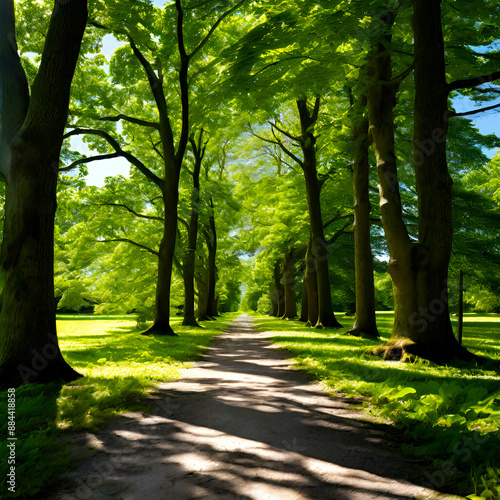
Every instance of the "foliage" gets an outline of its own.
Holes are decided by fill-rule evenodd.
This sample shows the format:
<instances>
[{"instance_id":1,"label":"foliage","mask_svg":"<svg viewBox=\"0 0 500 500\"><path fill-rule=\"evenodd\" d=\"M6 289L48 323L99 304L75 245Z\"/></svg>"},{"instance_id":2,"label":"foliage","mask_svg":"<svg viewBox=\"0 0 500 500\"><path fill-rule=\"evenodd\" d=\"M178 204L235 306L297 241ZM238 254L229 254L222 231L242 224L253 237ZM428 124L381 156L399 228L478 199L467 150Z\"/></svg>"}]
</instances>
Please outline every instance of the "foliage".
<instances>
[{"instance_id":1,"label":"foliage","mask_svg":"<svg viewBox=\"0 0 500 500\"><path fill-rule=\"evenodd\" d=\"M433 458L439 474L434 477L436 489L453 489L458 493L471 492L475 486L470 482L469 471L473 467L480 476L486 466L497 467L500 462L500 441L498 432L500 428L500 401L499 382L500 340L498 336L499 318L495 315L481 316L468 314L464 322L464 344L476 354L495 360L483 366L470 367L458 366L438 366L426 361L412 363L388 362L365 354L377 342L328 331L312 331L299 322L278 322L272 318L256 317L256 327L274 334L274 341L291 352L298 366L323 382L328 389L335 393L363 396L365 409L377 416L389 419L403 429L408 439L404 447L410 453ZM377 324L384 342L390 335L392 313L377 313Z\"/></svg>"}]
</instances>

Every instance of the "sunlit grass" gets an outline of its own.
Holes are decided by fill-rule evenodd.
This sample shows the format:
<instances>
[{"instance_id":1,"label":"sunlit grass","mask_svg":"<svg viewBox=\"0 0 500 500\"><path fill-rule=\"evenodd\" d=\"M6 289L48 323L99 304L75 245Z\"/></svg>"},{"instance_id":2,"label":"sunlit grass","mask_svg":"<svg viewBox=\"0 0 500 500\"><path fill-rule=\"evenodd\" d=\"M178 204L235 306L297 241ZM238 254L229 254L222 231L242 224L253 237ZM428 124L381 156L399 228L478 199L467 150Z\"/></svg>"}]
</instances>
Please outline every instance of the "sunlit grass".
<instances>
[{"instance_id":1,"label":"sunlit grass","mask_svg":"<svg viewBox=\"0 0 500 500\"><path fill-rule=\"evenodd\" d=\"M57 325L59 342L65 358L83 377L69 384L29 384L16 389L16 420L17 454L16 475L23 480L18 483L16 496L20 497L33 495L70 465L68 447L61 444L69 433L78 430L94 431L106 420L122 412L131 411L149 411L149 406L145 398L154 388L156 383L178 379L182 369L198 358L215 336L223 331L236 314L228 314L216 321L205 322L197 329L180 326L181 319L174 319L171 324L178 337L142 336L136 328L135 317L64 316L58 317ZM0 470L2 494L6 491L6 461L1 461ZM0 423L0 433L5 437L7 429L7 418ZM6 402L6 391L1 391L2 402Z\"/></svg>"},{"instance_id":2,"label":"sunlit grass","mask_svg":"<svg viewBox=\"0 0 500 500\"><path fill-rule=\"evenodd\" d=\"M437 468L451 459L454 473L446 476L447 483L440 486L471 493L470 469L474 470L477 477L490 465L497 467L500 457L500 372L498 368L500 357L500 316L467 314L464 319L463 344L473 352L496 361L485 366L475 365L439 366L424 360L408 363L382 360L369 354L370 349L389 339L392 328L393 314L388 312L377 313L377 322L381 339L376 341L351 336L344 334L353 324L354 317L339 317L344 329L312 329L297 321L284 321L269 317L255 316L255 327L273 334L273 340L291 353L297 366L324 384L330 393L365 397L363 407L374 415L391 420L404 430L410 441L404 448L412 453L435 457ZM457 453L465 444L467 453ZM453 316L452 321L456 330L457 319Z\"/></svg>"}]
</instances>

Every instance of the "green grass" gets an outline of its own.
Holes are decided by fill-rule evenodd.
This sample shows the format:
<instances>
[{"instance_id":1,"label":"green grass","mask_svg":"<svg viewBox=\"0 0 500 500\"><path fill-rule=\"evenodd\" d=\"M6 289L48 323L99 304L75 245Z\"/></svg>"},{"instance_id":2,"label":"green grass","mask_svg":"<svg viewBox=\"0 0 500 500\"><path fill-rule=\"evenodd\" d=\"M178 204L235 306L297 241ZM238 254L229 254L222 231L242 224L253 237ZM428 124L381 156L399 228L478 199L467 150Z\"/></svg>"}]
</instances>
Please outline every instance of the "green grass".
<instances>
[{"instance_id":1,"label":"green grass","mask_svg":"<svg viewBox=\"0 0 500 500\"><path fill-rule=\"evenodd\" d=\"M69 385L49 384L44 385L30 384L16 389L16 473L17 481L16 494L9 497L29 498L71 464L66 441L73 430L96 430L106 420L122 412L131 411L146 411L150 409L145 400L157 382L171 381L179 378L181 369L189 366L210 344L214 336L222 332L226 326L237 314L226 314L217 321L203 322L200 329L180 326L181 319L174 319L171 324L178 337L141 336L137 330L135 316L58 316L58 337L62 352L69 364L84 376ZM0 465L1 493L7 492L5 452L2 452ZM0 435L7 436L7 418L2 418L0 425ZM0 391L2 409L6 408L7 391Z\"/></svg>"},{"instance_id":2,"label":"green grass","mask_svg":"<svg viewBox=\"0 0 500 500\"><path fill-rule=\"evenodd\" d=\"M391 421L405 431L407 442L403 447L407 453L434 458L435 472L429 480L435 488L466 495L475 489L478 498L500 498L500 484L497 480L500 470L500 374L497 367L500 356L500 317L496 315L466 315L464 319L464 345L474 352L497 361L486 368L479 366L438 366L425 360L409 363L382 360L366 353L373 347L388 339L392 328L393 313L377 313L377 321L382 341L373 341L343 334L353 323L353 317L341 317L345 330L328 329L318 330L309 328L297 321L283 321L268 317L255 316L256 328L274 333L274 341L292 353L297 367L307 372L314 378L321 381L330 393L364 397L364 409L373 414Z\"/></svg>"}]
</instances>

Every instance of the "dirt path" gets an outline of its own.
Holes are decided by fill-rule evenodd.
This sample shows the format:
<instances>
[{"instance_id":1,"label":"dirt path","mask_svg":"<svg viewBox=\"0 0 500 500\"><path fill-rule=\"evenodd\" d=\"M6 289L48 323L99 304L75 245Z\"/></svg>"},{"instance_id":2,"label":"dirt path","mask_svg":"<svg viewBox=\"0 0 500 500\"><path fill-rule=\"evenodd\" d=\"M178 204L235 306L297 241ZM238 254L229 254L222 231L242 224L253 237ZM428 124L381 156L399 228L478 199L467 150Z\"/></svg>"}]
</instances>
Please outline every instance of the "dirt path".
<instances>
[{"instance_id":1,"label":"dirt path","mask_svg":"<svg viewBox=\"0 0 500 500\"><path fill-rule=\"evenodd\" d=\"M389 426L360 420L364 415L352 409L349 400L328 397L317 384L310 384L304 375L291 369L283 351L271 346L265 334L253 331L249 317L241 316L215 341L202 360L184 372L182 381L162 384L155 401L153 414L130 413L111 421L98 433L81 435L81 444L96 448L98 453L82 462L78 468L60 478L60 488L43 498L64 500L87 499L157 500L166 499L297 500L301 499L340 500L439 498L453 498L411 483L409 477L431 477L433 470L423 470L420 462L402 456L391 447Z\"/></svg>"}]
</instances>

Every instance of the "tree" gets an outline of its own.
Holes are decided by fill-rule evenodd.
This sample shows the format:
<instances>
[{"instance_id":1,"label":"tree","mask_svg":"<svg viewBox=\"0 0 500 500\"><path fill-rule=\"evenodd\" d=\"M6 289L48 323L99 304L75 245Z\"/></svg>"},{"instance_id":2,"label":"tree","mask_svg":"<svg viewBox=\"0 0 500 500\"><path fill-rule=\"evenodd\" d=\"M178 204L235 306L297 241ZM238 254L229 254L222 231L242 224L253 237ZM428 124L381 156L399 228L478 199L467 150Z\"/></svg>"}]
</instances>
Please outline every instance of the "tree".
<instances>
[{"instance_id":1,"label":"tree","mask_svg":"<svg viewBox=\"0 0 500 500\"><path fill-rule=\"evenodd\" d=\"M356 312L355 322L349 333L357 335L362 334L374 337L378 337L375 313L375 293L373 269L373 258L370 241L370 231L371 225L370 214L371 210L369 196L369 120L362 112L361 117L354 117L355 123L353 129L353 142L355 149L353 165L353 186L355 203L354 208L354 222L355 270ZM365 94L358 103L361 109L366 108L367 99Z\"/></svg>"},{"instance_id":2,"label":"tree","mask_svg":"<svg viewBox=\"0 0 500 500\"><path fill-rule=\"evenodd\" d=\"M128 47L118 51L113 64L115 80L123 84L126 89L130 84L130 77L142 91L147 80L148 95L141 91L140 100L149 104L146 108L133 99L131 111L138 114L148 111L154 118L142 118L123 113L111 116L93 117L99 121L123 123L145 136L162 163L162 173L157 173L132 153L123 149L118 141L108 131L92 128L77 128L66 135L89 134L103 138L114 152L87 159L88 162L122 155L159 189L164 207L164 231L158 250L158 267L154 325L143 334L175 335L170 324L171 283L177 233L179 186L180 174L191 130L191 94L196 78L213 65L200 57L204 49L221 23L241 6L245 0L241 0L227 9L227 3L208 2L203 6L216 18L211 26L206 26L204 13L200 17L202 26L191 24L187 21L200 6L183 6L181 0L176 0L175 4L166 5L163 18L148 2L139 2L131 7L118 3L111 5L107 14L93 21L93 25L127 41ZM171 77L163 68L171 64L175 69L178 81L170 83L178 88L172 92L165 79ZM103 98L101 102L105 112L114 110L114 105ZM173 19L175 25L161 28L164 19ZM122 98L124 108L129 107L130 99ZM199 60L195 71L190 74L194 60ZM176 106L179 111L176 121L172 111ZM122 22L123 17L130 20L125 26ZM147 25L147 33L140 28ZM134 147L141 149L142 143ZM200 38L200 31L204 33Z\"/></svg>"},{"instance_id":3,"label":"tree","mask_svg":"<svg viewBox=\"0 0 500 500\"><path fill-rule=\"evenodd\" d=\"M418 242L411 240L402 218L394 147L393 108L398 79L391 80L391 55L387 49L392 37L386 32L379 44L378 55L371 60L372 74L377 82L369 91L370 120L378 166L382 217L390 254L389 271L393 280L395 307L395 319L393 333L387 345L377 349L376 353L398 357L413 353L442 364L456 357L471 359L472 355L458 344L453 334L449 316L447 276L452 246L451 179L448 169L446 154L446 141L449 117L448 98L451 91L462 88L469 88L500 77L500 71L481 77L447 83L446 78L444 42L441 21L441 1L419 0L414 5L415 90L413 155L418 203ZM388 14L385 19L388 29L395 18Z\"/></svg>"},{"instance_id":4,"label":"tree","mask_svg":"<svg viewBox=\"0 0 500 500\"><path fill-rule=\"evenodd\" d=\"M188 242L183 265L183 274L185 294L184 305L184 316L183 325L192 326L198 326L195 315L195 289L194 284L198 227L200 196L200 174L202 163L206 149L206 143L202 144L203 136L203 129L201 129L197 141L191 136L190 141L194 158L193 170L189 172L193 179L193 183L191 212L187 226L188 234Z\"/></svg>"},{"instance_id":5,"label":"tree","mask_svg":"<svg viewBox=\"0 0 500 500\"><path fill-rule=\"evenodd\" d=\"M33 84L28 108L26 79L22 77L23 70L20 64L15 43L14 5L12 1L2 1L2 15L0 19L1 61L1 110L2 138L1 167L6 187L5 223L1 257L4 284L0 317L0 376L3 385L15 386L28 381L45 382L55 380L70 380L79 376L64 360L58 346L55 319L54 286L54 222L59 158L68 111L71 84L87 20L87 2L83 0L56 0L45 42L40 68ZM10 145L10 157L6 150ZM12 70L5 72L6 66Z\"/></svg>"},{"instance_id":6,"label":"tree","mask_svg":"<svg viewBox=\"0 0 500 500\"><path fill-rule=\"evenodd\" d=\"M317 138L314 134L314 126L318 119L319 114L320 98L316 97L313 109L309 109L306 98L296 101L299 116L300 134L295 135L283 129L276 122L271 122L274 139L261 138L265 141L278 145L286 155L300 166L304 176L309 214L311 237L311 253L313 257L315 268L318 291L318 316L317 327L340 327L333 311L328 266L327 244L325 239L320 200L320 191L328 176L319 179L317 169L316 144ZM281 134L302 150L302 159L295 155L283 142L277 135Z\"/></svg>"}]
</instances>

